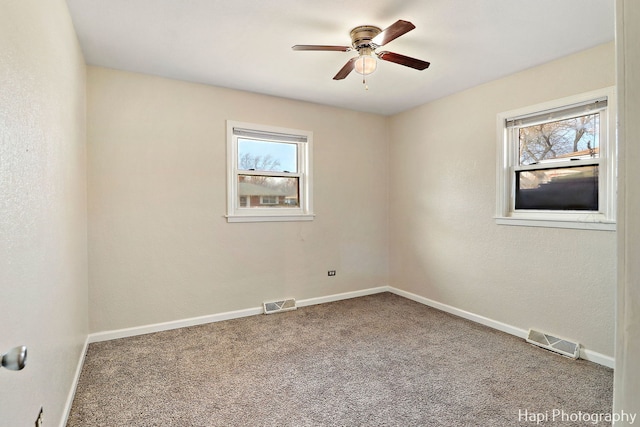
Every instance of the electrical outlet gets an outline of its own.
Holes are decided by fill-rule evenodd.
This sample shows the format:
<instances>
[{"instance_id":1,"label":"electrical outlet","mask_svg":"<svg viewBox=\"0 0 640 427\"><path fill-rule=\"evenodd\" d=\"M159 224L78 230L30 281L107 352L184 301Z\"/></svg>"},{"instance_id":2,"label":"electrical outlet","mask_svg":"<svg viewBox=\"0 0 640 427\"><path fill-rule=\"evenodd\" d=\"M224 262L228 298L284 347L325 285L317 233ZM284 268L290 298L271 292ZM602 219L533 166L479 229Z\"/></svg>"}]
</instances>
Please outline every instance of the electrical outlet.
<instances>
[{"instance_id":1,"label":"electrical outlet","mask_svg":"<svg viewBox=\"0 0 640 427\"><path fill-rule=\"evenodd\" d=\"M328 272L328 276L335 276L336 274L336 270L329 270Z\"/></svg>"},{"instance_id":2,"label":"electrical outlet","mask_svg":"<svg viewBox=\"0 0 640 427\"><path fill-rule=\"evenodd\" d=\"M43 407L41 407L39 413L35 422L35 427L42 427L43 425Z\"/></svg>"}]
</instances>

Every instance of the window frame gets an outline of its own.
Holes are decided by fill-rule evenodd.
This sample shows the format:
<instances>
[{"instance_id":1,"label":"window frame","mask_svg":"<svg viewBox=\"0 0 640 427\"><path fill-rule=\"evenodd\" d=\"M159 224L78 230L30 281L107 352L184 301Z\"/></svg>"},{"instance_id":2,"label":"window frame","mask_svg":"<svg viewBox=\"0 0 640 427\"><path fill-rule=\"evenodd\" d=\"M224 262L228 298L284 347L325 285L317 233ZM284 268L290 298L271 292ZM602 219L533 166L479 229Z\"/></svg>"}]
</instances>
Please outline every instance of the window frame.
<instances>
[{"instance_id":1,"label":"window frame","mask_svg":"<svg viewBox=\"0 0 640 427\"><path fill-rule=\"evenodd\" d=\"M503 225L530 226L615 231L616 227L616 112L615 86L597 90L497 114L497 171L496 224ZM519 142L516 128L508 126L509 121L537 116L548 113L565 111L603 98L607 99L607 106L600 110L599 156L598 160L588 159L559 161L541 165L529 166L519 165ZM515 210L515 183L517 170L556 168L564 166L582 166L596 163L598 167L598 191L599 207L598 211L561 210ZM558 117L548 121L559 121Z\"/></svg>"},{"instance_id":2,"label":"window frame","mask_svg":"<svg viewBox=\"0 0 640 427\"><path fill-rule=\"evenodd\" d=\"M312 206L312 154L313 132L309 131L229 120L227 120L227 212L225 216L228 222L261 222L284 221L312 221L314 217ZM258 207L241 207L238 191L238 175L257 175L290 178L298 178L299 207L276 207L265 205ZM238 138L280 143L285 142L297 145L297 158L298 168L297 172L277 171L246 171L238 168ZM256 136L249 137L238 134L237 130L251 133Z\"/></svg>"}]
</instances>

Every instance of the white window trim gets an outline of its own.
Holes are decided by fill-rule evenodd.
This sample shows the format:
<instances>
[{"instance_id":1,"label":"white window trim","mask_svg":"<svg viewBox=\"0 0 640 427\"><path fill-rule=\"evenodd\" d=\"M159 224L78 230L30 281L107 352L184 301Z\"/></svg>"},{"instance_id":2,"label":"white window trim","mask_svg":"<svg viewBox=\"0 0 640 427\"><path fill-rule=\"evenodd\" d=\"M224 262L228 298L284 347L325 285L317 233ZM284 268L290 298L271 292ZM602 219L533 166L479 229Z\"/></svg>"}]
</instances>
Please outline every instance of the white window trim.
<instances>
[{"instance_id":1,"label":"white window trim","mask_svg":"<svg viewBox=\"0 0 640 427\"><path fill-rule=\"evenodd\" d=\"M617 172L616 161L617 157L616 142L616 111L615 86L594 91L497 114L497 189L496 224L507 225L564 228L616 231L616 178ZM607 107L601 119L600 157L599 178L599 212L560 211L556 212L542 211L526 211L514 212L514 191L515 179L514 166L517 162L517 151L508 138L506 121L511 118L558 109L602 98L607 97Z\"/></svg>"},{"instance_id":2,"label":"white window trim","mask_svg":"<svg viewBox=\"0 0 640 427\"><path fill-rule=\"evenodd\" d=\"M313 132L309 131L227 120L227 212L226 217L228 222L269 222L292 221L310 221L314 219L312 199L312 156ZM299 136L306 138L306 142L298 142L298 163L300 183L300 207L289 208L279 207L259 207L243 208L239 206L238 197L238 164L237 137L234 133L234 128L247 129L263 133Z\"/></svg>"}]
</instances>

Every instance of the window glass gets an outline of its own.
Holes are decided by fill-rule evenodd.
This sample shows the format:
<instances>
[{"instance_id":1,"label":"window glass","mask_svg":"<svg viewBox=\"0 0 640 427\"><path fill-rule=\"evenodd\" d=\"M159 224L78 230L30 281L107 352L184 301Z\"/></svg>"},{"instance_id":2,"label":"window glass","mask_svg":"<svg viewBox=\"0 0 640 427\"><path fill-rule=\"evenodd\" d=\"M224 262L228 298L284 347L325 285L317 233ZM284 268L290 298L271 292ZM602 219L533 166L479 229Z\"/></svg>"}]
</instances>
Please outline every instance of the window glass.
<instances>
[{"instance_id":1,"label":"window glass","mask_svg":"<svg viewBox=\"0 0 640 427\"><path fill-rule=\"evenodd\" d=\"M579 158L595 158L599 156L599 114L590 114L561 120L547 122L519 128L519 159L520 165L530 165L552 161L558 159Z\"/></svg>"},{"instance_id":2,"label":"window glass","mask_svg":"<svg viewBox=\"0 0 640 427\"><path fill-rule=\"evenodd\" d=\"M585 166L583 167L570 167L523 171L516 171L515 209L555 210L598 211L598 166Z\"/></svg>"},{"instance_id":3,"label":"window glass","mask_svg":"<svg viewBox=\"0 0 640 427\"><path fill-rule=\"evenodd\" d=\"M238 169L243 170L271 171L298 173L297 158L297 144L254 140L250 139L238 138Z\"/></svg>"},{"instance_id":4,"label":"window glass","mask_svg":"<svg viewBox=\"0 0 640 427\"><path fill-rule=\"evenodd\" d=\"M253 208L267 207L271 208L282 207L286 208L299 207L299 177L279 177L260 175L244 175L240 174L238 177L238 203L240 207Z\"/></svg>"}]
</instances>

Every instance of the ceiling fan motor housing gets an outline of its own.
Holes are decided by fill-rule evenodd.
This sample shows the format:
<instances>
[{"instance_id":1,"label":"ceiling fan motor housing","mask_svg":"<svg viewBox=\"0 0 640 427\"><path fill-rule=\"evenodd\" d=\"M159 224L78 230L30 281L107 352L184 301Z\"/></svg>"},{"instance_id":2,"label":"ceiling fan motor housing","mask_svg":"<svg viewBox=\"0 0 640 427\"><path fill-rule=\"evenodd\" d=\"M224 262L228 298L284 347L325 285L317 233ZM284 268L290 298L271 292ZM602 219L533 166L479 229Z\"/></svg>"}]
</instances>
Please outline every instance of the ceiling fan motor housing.
<instances>
[{"instance_id":1,"label":"ceiling fan motor housing","mask_svg":"<svg viewBox=\"0 0 640 427\"><path fill-rule=\"evenodd\" d=\"M372 39L376 36L382 31L379 27L367 25L363 26L359 26L351 30L350 34L352 41L352 45L357 51L365 47L372 48L371 43Z\"/></svg>"}]
</instances>

